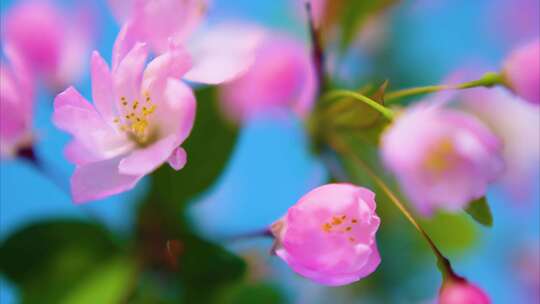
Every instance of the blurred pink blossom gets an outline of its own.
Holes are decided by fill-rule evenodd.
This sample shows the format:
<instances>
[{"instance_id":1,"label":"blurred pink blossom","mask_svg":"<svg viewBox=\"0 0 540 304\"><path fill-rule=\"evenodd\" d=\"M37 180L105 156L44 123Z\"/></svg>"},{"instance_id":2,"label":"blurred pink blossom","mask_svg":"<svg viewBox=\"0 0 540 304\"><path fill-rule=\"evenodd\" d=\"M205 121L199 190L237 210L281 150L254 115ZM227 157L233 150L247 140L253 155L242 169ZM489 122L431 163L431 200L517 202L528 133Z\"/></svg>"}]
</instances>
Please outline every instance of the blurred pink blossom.
<instances>
[{"instance_id":1,"label":"blurred pink blossom","mask_svg":"<svg viewBox=\"0 0 540 304\"><path fill-rule=\"evenodd\" d=\"M504 62L503 71L504 75L510 86L517 95L528 101L537 105L540 105L540 39L537 39L515 49Z\"/></svg>"},{"instance_id":2,"label":"blurred pink blossom","mask_svg":"<svg viewBox=\"0 0 540 304\"><path fill-rule=\"evenodd\" d=\"M52 2L45 0L27 0L19 2L5 14L6 19L2 18L3 32L3 40L7 46L14 49L19 53L32 74L42 77L53 89L64 87L69 83L77 81L84 69L90 50L93 24L87 10L81 9L68 12L63 10Z\"/></svg>"},{"instance_id":3,"label":"blurred pink blossom","mask_svg":"<svg viewBox=\"0 0 540 304\"><path fill-rule=\"evenodd\" d=\"M181 48L171 45L168 51L157 57L146 65L147 47L142 43L138 43L110 71L106 63L97 52L93 52L91 66L93 106L86 100L71 86L55 98L53 121L57 127L72 134L75 138L66 148L66 157L77 166L71 180L73 200L78 203L99 199L131 189L144 176L168 161L174 169L181 169L186 162L185 152L180 146L189 135L194 122L196 104L192 89L178 79L190 69L189 55Z\"/></svg>"},{"instance_id":4,"label":"blurred pink blossom","mask_svg":"<svg viewBox=\"0 0 540 304\"><path fill-rule=\"evenodd\" d=\"M5 61L0 62L0 157L14 157L20 149L31 145L31 133L33 113L33 81L27 69L15 52L6 50L6 56L10 59L9 66Z\"/></svg>"},{"instance_id":5,"label":"blurred pink blossom","mask_svg":"<svg viewBox=\"0 0 540 304\"><path fill-rule=\"evenodd\" d=\"M285 261L293 270L301 275L321 284L334 286L348 284L359 280L371 274L378 267L380 260L375 238L380 222L379 218L375 212L376 206L374 193L367 189L349 184L327 184L313 190L301 198L295 205L291 207L283 218L272 225L272 230L276 238L277 246L275 253Z\"/></svg>"},{"instance_id":6,"label":"blurred pink blossom","mask_svg":"<svg viewBox=\"0 0 540 304\"><path fill-rule=\"evenodd\" d=\"M442 288L439 296L439 300L438 304L490 304L491 301L487 294L481 289L475 285L471 284L464 280L458 280L452 279L445 283Z\"/></svg>"},{"instance_id":7,"label":"blurred pink blossom","mask_svg":"<svg viewBox=\"0 0 540 304\"><path fill-rule=\"evenodd\" d=\"M108 0L114 14L121 23L130 23L131 30L137 33L137 37L141 42L145 42L157 53L161 53L167 51L170 38L175 44L184 43L187 39L201 23L206 14L208 4L208 0Z\"/></svg>"},{"instance_id":8,"label":"blurred pink blossom","mask_svg":"<svg viewBox=\"0 0 540 304\"><path fill-rule=\"evenodd\" d=\"M484 195L488 184L498 177L503 168L502 154L502 145L498 138L485 126L477 119L467 113L443 108L442 103L434 104L424 102L413 106L400 115L383 135L381 151L383 160L386 167L395 174L403 190L420 213L427 216L431 215L434 210L439 208L451 211L457 211L466 206L467 203Z\"/></svg>"},{"instance_id":9,"label":"blurred pink blossom","mask_svg":"<svg viewBox=\"0 0 540 304\"><path fill-rule=\"evenodd\" d=\"M115 46L115 52L120 59L138 42L146 42L154 52L159 54L167 50L169 43L185 45L193 59L193 68L184 76L187 80L204 83L217 84L234 78L246 71L253 61L255 49L264 33L258 26L234 23L226 23L207 28L201 26L208 4L207 0L160 0L156 1L142 0L136 0L121 2L111 0L111 6L128 13L118 18L124 23L121 32L122 37ZM113 67L117 60L113 59Z\"/></svg>"},{"instance_id":10,"label":"blurred pink blossom","mask_svg":"<svg viewBox=\"0 0 540 304\"><path fill-rule=\"evenodd\" d=\"M480 88L460 93L458 99L465 110L475 115L487 125L501 140L503 144L503 156L505 163L505 169L499 180L512 196L518 200L526 200L536 185L538 176L538 167L540 163L540 107L531 104L501 88L486 89Z\"/></svg>"},{"instance_id":11,"label":"blurred pink blossom","mask_svg":"<svg viewBox=\"0 0 540 304\"><path fill-rule=\"evenodd\" d=\"M315 72L308 49L299 41L274 34L272 37L268 36L257 50L255 61L245 74L233 81L224 85L222 89L222 104L225 111L233 120L240 121L256 114L276 108L290 108L303 117L307 115L314 104L316 91L316 77Z\"/></svg>"},{"instance_id":12,"label":"blurred pink blossom","mask_svg":"<svg viewBox=\"0 0 540 304\"><path fill-rule=\"evenodd\" d=\"M488 2L486 13L481 16L484 20L484 25L489 32L496 37L497 41L504 45L512 45L534 37L538 37L540 33L540 1L536 0L493 0Z\"/></svg>"}]
</instances>

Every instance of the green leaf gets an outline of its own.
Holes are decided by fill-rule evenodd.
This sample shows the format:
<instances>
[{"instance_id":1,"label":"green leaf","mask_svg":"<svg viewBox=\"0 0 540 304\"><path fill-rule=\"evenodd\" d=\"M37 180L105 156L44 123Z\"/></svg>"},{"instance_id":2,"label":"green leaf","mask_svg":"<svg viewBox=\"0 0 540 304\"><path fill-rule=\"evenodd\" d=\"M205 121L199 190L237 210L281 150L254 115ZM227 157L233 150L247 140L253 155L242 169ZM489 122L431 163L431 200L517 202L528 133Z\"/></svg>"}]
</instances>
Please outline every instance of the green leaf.
<instances>
[{"instance_id":1,"label":"green leaf","mask_svg":"<svg viewBox=\"0 0 540 304\"><path fill-rule=\"evenodd\" d=\"M194 236L188 236L181 240L184 250L178 257L180 277L185 286L185 294L184 299L186 303L207 303L216 295L208 290L217 290L242 278L246 270L246 263L239 257L218 245Z\"/></svg>"},{"instance_id":2,"label":"green leaf","mask_svg":"<svg viewBox=\"0 0 540 304\"><path fill-rule=\"evenodd\" d=\"M445 252L461 253L467 250L476 243L478 236L478 231L476 226L468 219L466 215L462 214L438 213L430 219L421 220L422 225L438 246Z\"/></svg>"},{"instance_id":3,"label":"green leaf","mask_svg":"<svg viewBox=\"0 0 540 304\"><path fill-rule=\"evenodd\" d=\"M285 297L279 288L273 285L265 283L251 284L242 283L227 289L219 298L219 304L250 304L254 303L261 304L279 304L286 303Z\"/></svg>"},{"instance_id":4,"label":"green leaf","mask_svg":"<svg viewBox=\"0 0 540 304\"><path fill-rule=\"evenodd\" d=\"M468 206L465 210L472 218L482 225L489 227L492 227L493 223L493 219L486 197L481 198L470 202Z\"/></svg>"},{"instance_id":5,"label":"green leaf","mask_svg":"<svg viewBox=\"0 0 540 304\"><path fill-rule=\"evenodd\" d=\"M325 23L330 23L330 25L337 23L340 27L341 31L341 36L340 47L341 51L346 50L356 36L358 32L366 22L369 16L381 13L385 9L396 2L396 0L361 1L357 0L345 0L343 1L328 1L328 5L326 11L335 13L328 17L328 21ZM332 26L327 26L327 35L332 28Z\"/></svg>"},{"instance_id":6,"label":"green leaf","mask_svg":"<svg viewBox=\"0 0 540 304\"><path fill-rule=\"evenodd\" d=\"M152 175L151 198L162 203L174 204L174 208L170 211L178 213L184 205L187 200L194 197L213 185L224 169L234 148L237 136L237 129L226 122L220 112L217 97L217 89L209 87L196 91L197 109L195 125L192 132L183 146L187 152L187 165L178 172L165 165Z\"/></svg>"},{"instance_id":7,"label":"green leaf","mask_svg":"<svg viewBox=\"0 0 540 304\"><path fill-rule=\"evenodd\" d=\"M127 258L123 257L119 257L103 264L96 265L96 269L92 272L85 275L84 279L76 285L74 289L70 290L68 295L59 303L64 304L91 304L98 303L109 304L122 303L126 298L128 290L134 278L135 267L134 262Z\"/></svg>"},{"instance_id":8,"label":"green leaf","mask_svg":"<svg viewBox=\"0 0 540 304\"><path fill-rule=\"evenodd\" d=\"M117 249L111 235L102 227L91 223L75 220L52 220L33 224L13 234L6 240L0 244L0 271L20 288L23 303L57 303L87 275L99 265L108 260L110 256L115 254Z\"/></svg>"}]
</instances>

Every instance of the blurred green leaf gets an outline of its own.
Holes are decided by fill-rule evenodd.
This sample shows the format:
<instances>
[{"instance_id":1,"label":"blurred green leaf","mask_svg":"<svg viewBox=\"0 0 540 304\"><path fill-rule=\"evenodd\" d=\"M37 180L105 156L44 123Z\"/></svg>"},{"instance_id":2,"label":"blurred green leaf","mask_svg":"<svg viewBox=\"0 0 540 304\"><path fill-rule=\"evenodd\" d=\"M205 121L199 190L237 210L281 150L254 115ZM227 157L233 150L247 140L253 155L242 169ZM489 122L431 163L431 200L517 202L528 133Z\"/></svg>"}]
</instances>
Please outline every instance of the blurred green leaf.
<instances>
[{"instance_id":1,"label":"blurred green leaf","mask_svg":"<svg viewBox=\"0 0 540 304\"><path fill-rule=\"evenodd\" d=\"M117 257L103 264L95 265L96 269L92 272L85 275L84 279L76 285L74 289L69 290L67 297L58 303L66 304L95 304L93 303L110 304L121 303L125 301L130 284L135 280L134 275L135 266L133 261L124 257Z\"/></svg>"},{"instance_id":2,"label":"blurred green leaf","mask_svg":"<svg viewBox=\"0 0 540 304\"><path fill-rule=\"evenodd\" d=\"M397 0L384 0L370 1L348 0L343 0L341 1L328 1L326 11L327 11L325 23L326 34L329 34L333 28L332 25L337 24L340 28L341 32L340 43L340 47L341 51L346 50L366 21L368 17L379 13L391 5L397 2Z\"/></svg>"},{"instance_id":3,"label":"blurred green leaf","mask_svg":"<svg viewBox=\"0 0 540 304\"><path fill-rule=\"evenodd\" d=\"M185 292L184 299L186 303L209 303L215 295L215 291L242 278L246 270L246 263L239 257L220 246L194 236L188 236L181 240L184 250L178 257L179 267L179 275L185 287Z\"/></svg>"},{"instance_id":4,"label":"blurred green leaf","mask_svg":"<svg viewBox=\"0 0 540 304\"><path fill-rule=\"evenodd\" d=\"M465 214L459 214L439 213L430 219L425 219L421 221L424 228L443 252L461 253L474 245L478 237L478 231L472 221L469 220Z\"/></svg>"},{"instance_id":5,"label":"blurred green leaf","mask_svg":"<svg viewBox=\"0 0 540 304\"><path fill-rule=\"evenodd\" d=\"M260 304L280 304L287 303L286 299L279 288L270 284L261 283L257 284L242 283L227 289L219 298L219 304L251 304L255 303Z\"/></svg>"},{"instance_id":6,"label":"blurred green leaf","mask_svg":"<svg viewBox=\"0 0 540 304\"><path fill-rule=\"evenodd\" d=\"M472 218L482 225L489 227L492 227L493 223L493 219L488 202L487 201L486 197L482 197L469 203L468 207L465 210Z\"/></svg>"},{"instance_id":7,"label":"blurred green leaf","mask_svg":"<svg viewBox=\"0 0 540 304\"><path fill-rule=\"evenodd\" d=\"M0 271L21 289L22 303L57 303L62 299L85 278L117 252L117 248L111 235L102 227L91 223L75 220L52 220L33 224L13 234L0 245Z\"/></svg>"},{"instance_id":8,"label":"blurred green leaf","mask_svg":"<svg viewBox=\"0 0 540 304\"><path fill-rule=\"evenodd\" d=\"M165 165L152 175L151 197L163 203L173 204L174 210L179 211L185 204L186 200L192 198L206 189L213 184L223 171L234 148L238 132L234 127L226 122L220 112L217 97L217 89L208 87L196 91L197 105L196 121L192 132L183 146L187 152L187 165L178 172Z\"/></svg>"}]
</instances>

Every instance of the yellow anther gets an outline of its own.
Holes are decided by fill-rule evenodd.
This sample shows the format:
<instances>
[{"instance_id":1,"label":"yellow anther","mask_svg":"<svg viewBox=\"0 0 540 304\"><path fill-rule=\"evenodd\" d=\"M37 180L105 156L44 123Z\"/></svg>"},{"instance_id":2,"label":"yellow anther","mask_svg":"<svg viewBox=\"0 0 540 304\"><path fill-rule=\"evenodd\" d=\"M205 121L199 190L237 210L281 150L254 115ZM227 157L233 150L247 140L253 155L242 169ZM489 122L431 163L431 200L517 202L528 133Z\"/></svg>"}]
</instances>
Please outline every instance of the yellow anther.
<instances>
[{"instance_id":1,"label":"yellow anther","mask_svg":"<svg viewBox=\"0 0 540 304\"><path fill-rule=\"evenodd\" d=\"M333 217L332 224L335 225L339 225L343 222L342 221L341 219L337 217Z\"/></svg>"},{"instance_id":2,"label":"yellow anther","mask_svg":"<svg viewBox=\"0 0 540 304\"><path fill-rule=\"evenodd\" d=\"M332 225L328 223L326 223L322 225L322 230L326 232L330 232L332 228Z\"/></svg>"},{"instance_id":3,"label":"yellow anther","mask_svg":"<svg viewBox=\"0 0 540 304\"><path fill-rule=\"evenodd\" d=\"M354 218L350 221L354 224L356 224L358 222L356 218L355 220Z\"/></svg>"},{"instance_id":4,"label":"yellow anther","mask_svg":"<svg viewBox=\"0 0 540 304\"><path fill-rule=\"evenodd\" d=\"M349 226L344 229L347 231L351 231L352 229L353 228Z\"/></svg>"}]
</instances>

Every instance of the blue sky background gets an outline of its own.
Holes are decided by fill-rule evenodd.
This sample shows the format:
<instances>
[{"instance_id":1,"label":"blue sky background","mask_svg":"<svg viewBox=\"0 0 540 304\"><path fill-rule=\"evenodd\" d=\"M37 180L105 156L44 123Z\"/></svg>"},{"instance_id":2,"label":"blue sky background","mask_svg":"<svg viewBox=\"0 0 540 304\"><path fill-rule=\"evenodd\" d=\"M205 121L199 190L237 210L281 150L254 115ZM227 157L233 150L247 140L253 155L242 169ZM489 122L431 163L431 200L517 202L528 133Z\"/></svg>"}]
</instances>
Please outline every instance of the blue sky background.
<instances>
[{"instance_id":1,"label":"blue sky background","mask_svg":"<svg viewBox=\"0 0 540 304\"><path fill-rule=\"evenodd\" d=\"M201 202L192 210L201 230L209 234L217 232L230 233L245 231L266 226L282 214L298 198L308 190L324 181L326 173L321 163L311 154L300 122L290 115L282 115L278 120L267 117L260 117L249 122L243 130L231 161L216 185L200 198ZM447 0L435 1L423 0L425 6L415 5L415 1L406 1L406 5L395 9L389 37L395 41L392 45L397 47L388 59L389 65L395 65L402 70L419 70L419 75L407 82L434 83L456 68L471 62L478 62L495 68L512 46L494 38L482 18L488 7L504 0ZM527 245L539 249L540 217L538 188L529 202L525 202L518 207L494 188L488 194L496 225L490 230L481 228L481 242L467 254L456 258L454 263L457 270L486 289L496 303L537 303L526 297L526 291L517 282L510 263L512 250ZM67 216L84 217L86 212L95 213L113 229L126 232L130 225L135 198L146 189L144 181L134 191L82 206L73 205L66 193L23 161L15 160L0 164L0 240L15 230L37 219ZM240 18L291 32L302 37L304 33L303 24L285 1L215 0L211 13L212 20L226 20L230 18ZM65 184L73 168L63 157L62 149L70 137L55 129L50 122L52 97L43 87L39 92L35 125L38 137L37 152L58 178ZM96 48L108 61L111 56L111 47L119 28L109 12L104 0L88 2L95 4L100 32ZM296 280L289 288L305 291L292 297L309 304L310 295L323 299L326 289L308 282ZM1 280L0 299L1 304L16 303L16 291L8 286L6 280ZM90 96L89 74L75 86L86 96ZM434 278L433 286L439 280L437 271L427 271L422 280L427 282ZM17 1L1 0L1 15ZM273 260L272 267L282 267L284 272L293 277L282 264ZM64 4L72 1L57 1ZM366 70L375 68L366 65Z\"/></svg>"}]
</instances>

